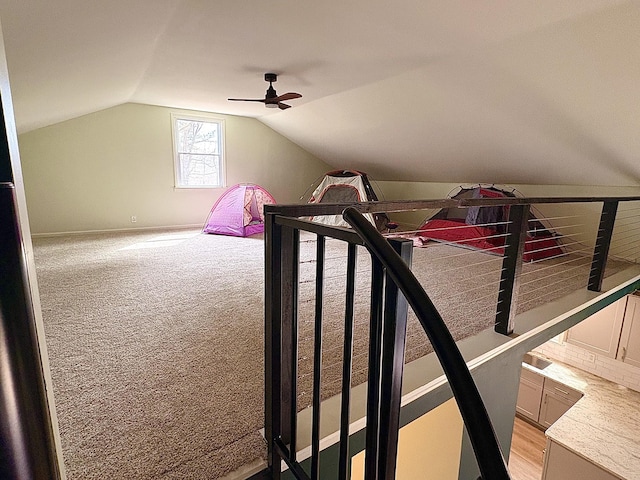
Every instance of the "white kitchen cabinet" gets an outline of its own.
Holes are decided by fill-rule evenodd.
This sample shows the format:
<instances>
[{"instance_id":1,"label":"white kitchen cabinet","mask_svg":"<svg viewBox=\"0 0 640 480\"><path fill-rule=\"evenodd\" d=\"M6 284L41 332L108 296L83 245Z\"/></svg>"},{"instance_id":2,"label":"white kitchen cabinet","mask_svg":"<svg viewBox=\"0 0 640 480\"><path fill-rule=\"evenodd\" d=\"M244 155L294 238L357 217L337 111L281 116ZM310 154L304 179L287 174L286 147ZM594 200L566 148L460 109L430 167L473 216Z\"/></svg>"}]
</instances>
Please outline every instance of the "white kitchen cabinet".
<instances>
[{"instance_id":1,"label":"white kitchen cabinet","mask_svg":"<svg viewBox=\"0 0 640 480\"><path fill-rule=\"evenodd\" d=\"M626 296L592 315L575 326L568 330L566 340L569 343L601 355L612 358L616 358L625 313L626 303Z\"/></svg>"},{"instance_id":2,"label":"white kitchen cabinet","mask_svg":"<svg viewBox=\"0 0 640 480\"><path fill-rule=\"evenodd\" d=\"M581 393L569 387L550 378L546 378L544 382L544 386L538 421L543 427L548 428L557 420L582 397Z\"/></svg>"},{"instance_id":3,"label":"white kitchen cabinet","mask_svg":"<svg viewBox=\"0 0 640 480\"><path fill-rule=\"evenodd\" d=\"M516 407L516 412L521 416L533 421L546 429L558 419L582 397L581 393L563 384L535 372L527 368L522 368Z\"/></svg>"},{"instance_id":4,"label":"white kitchen cabinet","mask_svg":"<svg viewBox=\"0 0 640 480\"><path fill-rule=\"evenodd\" d=\"M547 446L544 459L543 473L542 480L619 480L619 477L613 475L593 463L561 445L547 438Z\"/></svg>"},{"instance_id":5,"label":"white kitchen cabinet","mask_svg":"<svg viewBox=\"0 0 640 480\"><path fill-rule=\"evenodd\" d=\"M522 368L517 401L516 410L520 415L536 422L538 422L539 413L542 397L544 381L544 377L525 368Z\"/></svg>"},{"instance_id":6,"label":"white kitchen cabinet","mask_svg":"<svg viewBox=\"0 0 640 480\"><path fill-rule=\"evenodd\" d=\"M624 297L596 313L570 329L567 333L567 342L598 354L618 360L640 368L640 297L637 293Z\"/></svg>"},{"instance_id":7,"label":"white kitchen cabinet","mask_svg":"<svg viewBox=\"0 0 640 480\"><path fill-rule=\"evenodd\" d=\"M627 301L619 347L617 357L620 360L633 366L640 367L640 296L636 295L627 295Z\"/></svg>"}]
</instances>

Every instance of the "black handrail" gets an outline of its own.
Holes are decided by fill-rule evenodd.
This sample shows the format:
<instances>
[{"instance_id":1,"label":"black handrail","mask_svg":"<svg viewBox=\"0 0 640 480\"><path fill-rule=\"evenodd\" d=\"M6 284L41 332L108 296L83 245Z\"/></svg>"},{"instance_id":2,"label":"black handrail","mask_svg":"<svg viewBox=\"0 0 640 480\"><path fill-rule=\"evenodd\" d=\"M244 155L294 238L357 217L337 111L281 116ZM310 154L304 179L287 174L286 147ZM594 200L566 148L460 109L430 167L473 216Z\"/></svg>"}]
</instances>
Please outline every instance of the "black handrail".
<instances>
[{"instance_id":1,"label":"black handrail","mask_svg":"<svg viewBox=\"0 0 640 480\"><path fill-rule=\"evenodd\" d=\"M343 211L343 217L354 229L363 240L367 249L380 260L393 280L404 295L423 327L441 364L452 390L471 441L482 478L486 480L507 480L511 478L495 432L477 387L455 342L438 311L410 269L386 240L356 208L348 207Z\"/></svg>"},{"instance_id":2,"label":"black handrail","mask_svg":"<svg viewBox=\"0 0 640 480\"><path fill-rule=\"evenodd\" d=\"M506 206L517 205L583 203L612 202L623 202L640 201L640 196L628 196L622 197L608 196L600 197L524 197L449 199L393 200L373 202L365 202L356 204L350 203L321 203L299 204L275 204L265 205L265 212L286 217L306 217L328 215L340 215L347 207L353 207L362 213L397 212L413 211L429 209L451 208L475 206Z\"/></svg>"}]
</instances>

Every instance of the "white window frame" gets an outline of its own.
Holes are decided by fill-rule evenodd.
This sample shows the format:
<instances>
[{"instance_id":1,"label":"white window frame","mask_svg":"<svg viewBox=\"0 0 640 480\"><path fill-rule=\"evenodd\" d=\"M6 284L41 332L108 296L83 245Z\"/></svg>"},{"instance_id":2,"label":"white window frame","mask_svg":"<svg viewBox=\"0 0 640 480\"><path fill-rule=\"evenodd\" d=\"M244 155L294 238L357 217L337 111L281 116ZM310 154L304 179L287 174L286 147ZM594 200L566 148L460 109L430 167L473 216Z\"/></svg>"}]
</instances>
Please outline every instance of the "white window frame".
<instances>
[{"instance_id":1,"label":"white window frame","mask_svg":"<svg viewBox=\"0 0 640 480\"><path fill-rule=\"evenodd\" d=\"M172 113L171 120L173 147L174 175L174 187L177 189L205 189L226 188L226 170L225 147L225 123L224 119L215 116ZM182 120L209 123L214 123L218 124L220 153L220 173L219 175L220 185L187 185L182 183L181 173L180 152L178 152L178 141L176 124L178 120Z\"/></svg>"}]
</instances>

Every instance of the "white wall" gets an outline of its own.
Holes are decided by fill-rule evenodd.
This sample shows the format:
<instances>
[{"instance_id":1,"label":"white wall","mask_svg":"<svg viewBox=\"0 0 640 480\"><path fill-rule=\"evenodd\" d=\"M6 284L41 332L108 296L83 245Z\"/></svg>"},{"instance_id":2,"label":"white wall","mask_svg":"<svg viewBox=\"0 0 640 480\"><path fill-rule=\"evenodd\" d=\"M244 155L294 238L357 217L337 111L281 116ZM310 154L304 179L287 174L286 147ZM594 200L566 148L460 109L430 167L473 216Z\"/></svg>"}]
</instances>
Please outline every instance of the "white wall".
<instances>
[{"instance_id":1,"label":"white wall","mask_svg":"<svg viewBox=\"0 0 640 480\"><path fill-rule=\"evenodd\" d=\"M174 189L171 113L186 111L139 104L125 104L20 135L19 140L31 229L34 234L46 233L203 224L212 204L225 189ZM224 115L215 115L225 121L226 172L227 185L248 182L260 184L272 193L279 203L295 203L313 181L331 168L298 146L255 119ZM132 215L138 217L135 225L129 221Z\"/></svg>"}]
</instances>

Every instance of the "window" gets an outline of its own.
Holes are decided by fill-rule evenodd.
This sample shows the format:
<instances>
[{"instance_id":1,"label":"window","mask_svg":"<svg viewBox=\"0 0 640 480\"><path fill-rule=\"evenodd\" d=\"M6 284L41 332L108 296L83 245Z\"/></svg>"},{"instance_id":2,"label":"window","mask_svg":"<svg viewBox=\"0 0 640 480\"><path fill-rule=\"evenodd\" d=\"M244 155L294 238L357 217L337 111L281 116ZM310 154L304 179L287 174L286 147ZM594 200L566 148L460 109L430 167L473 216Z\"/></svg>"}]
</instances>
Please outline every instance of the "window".
<instances>
[{"instance_id":1,"label":"window","mask_svg":"<svg viewBox=\"0 0 640 480\"><path fill-rule=\"evenodd\" d=\"M179 188L212 188L224 186L224 161L223 150L224 124L223 120L204 117L195 117L172 115L174 142L175 186Z\"/></svg>"}]
</instances>

